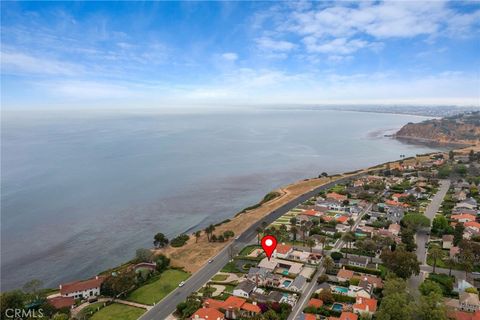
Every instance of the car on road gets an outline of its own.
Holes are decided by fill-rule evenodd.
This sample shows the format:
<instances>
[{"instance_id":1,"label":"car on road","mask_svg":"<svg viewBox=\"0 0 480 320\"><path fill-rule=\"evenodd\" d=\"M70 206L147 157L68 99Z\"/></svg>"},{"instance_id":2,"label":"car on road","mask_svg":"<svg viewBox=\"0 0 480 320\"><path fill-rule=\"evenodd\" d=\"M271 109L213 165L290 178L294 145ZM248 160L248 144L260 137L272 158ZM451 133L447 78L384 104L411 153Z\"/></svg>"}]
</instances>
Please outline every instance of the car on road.
<instances>
[{"instance_id":1,"label":"car on road","mask_svg":"<svg viewBox=\"0 0 480 320\"><path fill-rule=\"evenodd\" d=\"M185 284L185 281L181 281L178 286L181 287Z\"/></svg>"},{"instance_id":2,"label":"car on road","mask_svg":"<svg viewBox=\"0 0 480 320\"><path fill-rule=\"evenodd\" d=\"M213 259L212 259L208 261L208 263L212 263L213 261Z\"/></svg>"},{"instance_id":3,"label":"car on road","mask_svg":"<svg viewBox=\"0 0 480 320\"><path fill-rule=\"evenodd\" d=\"M238 240L239 238L239 236L235 237L235 240Z\"/></svg>"}]
</instances>

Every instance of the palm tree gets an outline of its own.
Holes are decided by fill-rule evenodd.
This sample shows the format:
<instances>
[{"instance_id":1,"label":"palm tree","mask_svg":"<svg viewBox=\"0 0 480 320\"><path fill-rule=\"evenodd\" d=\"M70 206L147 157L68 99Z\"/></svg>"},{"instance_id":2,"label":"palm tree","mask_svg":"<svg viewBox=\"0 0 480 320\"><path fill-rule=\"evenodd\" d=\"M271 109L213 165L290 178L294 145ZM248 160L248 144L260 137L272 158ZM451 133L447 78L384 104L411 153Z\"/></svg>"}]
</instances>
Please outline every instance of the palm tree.
<instances>
[{"instance_id":1,"label":"palm tree","mask_svg":"<svg viewBox=\"0 0 480 320\"><path fill-rule=\"evenodd\" d=\"M450 258L446 260L445 263L449 269L449 275L451 278L451 274L453 266L455 266L456 262L453 258Z\"/></svg>"},{"instance_id":2,"label":"palm tree","mask_svg":"<svg viewBox=\"0 0 480 320\"><path fill-rule=\"evenodd\" d=\"M327 239L326 236L320 235L319 237L318 235L318 240L322 245L322 257L324 254L324 250L325 244Z\"/></svg>"},{"instance_id":3,"label":"palm tree","mask_svg":"<svg viewBox=\"0 0 480 320\"><path fill-rule=\"evenodd\" d=\"M211 235L216 228L215 227L212 223L211 225L206 228L205 231L207 235L208 240L210 243L211 239Z\"/></svg>"},{"instance_id":4,"label":"palm tree","mask_svg":"<svg viewBox=\"0 0 480 320\"><path fill-rule=\"evenodd\" d=\"M294 225L292 225L290 229L290 233L292 234L294 244L296 242L296 238L297 234L298 231L296 226Z\"/></svg>"},{"instance_id":5,"label":"palm tree","mask_svg":"<svg viewBox=\"0 0 480 320\"><path fill-rule=\"evenodd\" d=\"M347 221L347 222L350 227L350 231L351 229L351 228L355 223L355 221L351 218L350 217Z\"/></svg>"},{"instance_id":6,"label":"palm tree","mask_svg":"<svg viewBox=\"0 0 480 320\"><path fill-rule=\"evenodd\" d=\"M257 227L256 229L257 235L257 243L260 244L260 235L262 234L263 230L261 227Z\"/></svg>"},{"instance_id":7,"label":"palm tree","mask_svg":"<svg viewBox=\"0 0 480 320\"><path fill-rule=\"evenodd\" d=\"M300 228L300 229L302 232L302 237L303 243L305 246L306 236L307 226L303 223Z\"/></svg>"},{"instance_id":8,"label":"palm tree","mask_svg":"<svg viewBox=\"0 0 480 320\"><path fill-rule=\"evenodd\" d=\"M351 248L350 247L350 243L354 241L355 240L355 236L350 232L349 232L342 234L342 239L347 245L347 249ZM346 253L346 258L348 258L348 249Z\"/></svg>"},{"instance_id":9,"label":"palm tree","mask_svg":"<svg viewBox=\"0 0 480 320\"><path fill-rule=\"evenodd\" d=\"M329 256L325 256L327 257L324 257L323 265L325 269L327 272L331 270L332 270L335 265L335 263L331 257Z\"/></svg>"},{"instance_id":10,"label":"palm tree","mask_svg":"<svg viewBox=\"0 0 480 320\"><path fill-rule=\"evenodd\" d=\"M310 252L313 252L313 247L315 246L315 242L312 238L308 238L306 242L307 246L310 248Z\"/></svg>"},{"instance_id":11,"label":"palm tree","mask_svg":"<svg viewBox=\"0 0 480 320\"><path fill-rule=\"evenodd\" d=\"M293 226L297 224L297 220L298 221L296 217L292 217L290 220L290 224Z\"/></svg>"},{"instance_id":12,"label":"palm tree","mask_svg":"<svg viewBox=\"0 0 480 320\"><path fill-rule=\"evenodd\" d=\"M429 253L431 258L433 259L433 273L435 273L436 266L437 264L437 260L442 258L443 254L442 250L440 247L436 246L432 248L431 248Z\"/></svg>"},{"instance_id":13,"label":"palm tree","mask_svg":"<svg viewBox=\"0 0 480 320\"><path fill-rule=\"evenodd\" d=\"M196 241L197 244L199 237L200 239L201 234L201 230L197 230L199 231L196 231L194 235L195 235Z\"/></svg>"}]
</instances>

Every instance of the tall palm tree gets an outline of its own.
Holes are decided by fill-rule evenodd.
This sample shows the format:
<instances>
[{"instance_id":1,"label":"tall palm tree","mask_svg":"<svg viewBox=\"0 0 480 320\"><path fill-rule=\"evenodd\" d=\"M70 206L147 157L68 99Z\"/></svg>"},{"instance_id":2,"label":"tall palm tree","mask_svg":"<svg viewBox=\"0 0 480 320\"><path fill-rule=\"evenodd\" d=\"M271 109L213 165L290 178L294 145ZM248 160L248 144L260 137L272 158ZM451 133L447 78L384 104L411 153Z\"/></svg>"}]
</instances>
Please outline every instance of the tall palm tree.
<instances>
[{"instance_id":1,"label":"tall palm tree","mask_svg":"<svg viewBox=\"0 0 480 320\"><path fill-rule=\"evenodd\" d=\"M201 230L199 230L195 232L195 236L196 240L195 242L197 243L199 238L200 238L201 234Z\"/></svg>"},{"instance_id":2,"label":"tall palm tree","mask_svg":"<svg viewBox=\"0 0 480 320\"><path fill-rule=\"evenodd\" d=\"M325 269L327 272L333 269L335 265L335 263L331 257L329 256L325 256L327 257L324 257L323 265Z\"/></svg>"},{"instance_id":3,"label":"tall palm tree","mask_svg":"<svg viewBox=\"0 0 480 320\"><path fill-rule=\"evenodd\" d=\"M307 226L303 223L300 228L300 229L302 232L302 236L303 244L305 245L306 238Z\"/></svg>"},{"instance_id":4,"label":"tall palm tree","mask_svg":"<svg viewBox=\"0 0 480 320\"><path fill-rule=\"evenodd\" d=\"M445 263L449 269L449 275L451 278L451 274L453 266L455 266L456 262L454 259L450 258L446 260Z\"/></svg>"},{"instance_id":5,"label":"tall palm tree","mask_svg":"<svg viewBox=\"0 0 480 320\"><path fill-rule=\"evenodd\" d=\"M290 220L290 223L292 226L297 224L297 220L298 221L296 217L292 217Z\"/></svg>"},{"instance_id":6,"label":"tall palm tree","mask_svg":"<svg viewBox=\"0 0 480 320\"><path fill-rule=\"evenodd\" d=\"M325 237L327 236L322 235L318 236L319 243L320 242L322 245L322 257L324 254L324 249L327 238Z\"/></svg>"},{"instance_id":7,"label":"tall palm tree","mask_svg":"<svg viewBox=\"0 0 480 320\"><path fill-rule=\"evenodd\" d=\"M436 246L432 248L431 247L429 254L430 256L433 260L433 273L435 273L436 266L437 264L437 260L442 258L443 254L442 250L440 247Z\"/></svg>"},{"instance_id":8,"label":"tall palm tree","mask_svg":"<svg viewBox=\"0 0 480 320\"><path fill-rule=\"evenodd\" d=\"M315 242L312 238L308 238L306 241L307 246L310 248L310 252L313 252L313 247L315 246Z\"/></svg>"},{"instance_id":9,"label":"tall palm tree","mask_svg":"<svg viewBox=\"0 0 480 320\"><path fill-rule=\"evenodd\" d=\"M257 244L260 244L260 235L262 234L263 230L261 227L257 227L256 229L257 235Z\"/></svg>"},{"instance_id":10,"label":"tall palm tree","mask_svg":"<svg viewBox=\"0 0 480 320\"><path fill-rule=\"evenodd\" d=\"M298 230L296 226L294 225L292 225L290 229L290 234L291 232L293 240L294 244L296 242L296 238Z\"/></svg>"},{"instance_id":11,"label":"tall palm tree","mask_svg":"<svg viewBox=\"0 0 480 320\"><path fill-rule=\"evenodd\" d=\"M350 249L350 244L355 240L355 236L350 232L349 232L342 234L342 239L347 245L347 249ZM346 252L346 258L348 258L348 252Z\"/></svg>"}]
</instances>

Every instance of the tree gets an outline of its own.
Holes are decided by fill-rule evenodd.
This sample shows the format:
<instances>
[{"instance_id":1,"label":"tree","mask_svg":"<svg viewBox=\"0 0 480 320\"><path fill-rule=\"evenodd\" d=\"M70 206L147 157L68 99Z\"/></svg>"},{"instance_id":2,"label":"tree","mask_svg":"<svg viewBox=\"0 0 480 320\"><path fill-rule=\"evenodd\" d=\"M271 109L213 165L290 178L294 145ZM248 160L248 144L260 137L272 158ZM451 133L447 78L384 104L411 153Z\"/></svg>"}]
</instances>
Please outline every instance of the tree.
<instances>
[{"instance_id":1,"label":"tree","mask_svg":"<svg viewBox=\"0 0 480 320\"><path fill-rule=\"evenodd\" d=\"M306 233L308 229L306 225L304 224L302 224L300 228L300 229L302 232L302 237L303 243L305 246L306 237Z\"/></svg>"},{"instance_id":2,"label":"tree","mask_svg":"<svg viewBox=\"0 0 480 320\"><path fill-rule=\"evenodd\" d=\"M322 300L324 303L325 304L330 304L334 302L335 301L331 291L330 289L325 289L321 291L318 296L318 299Z\"/></svg>"},{"instance_id":3,"label":"tree","mask_svg":"<svg viewBox=\"0 0 480 320\"><path fill-rule=\"evenodd\" d=\"M367 239L362 242L363 250L370 254L370 259L371 263L373 261L373 257L377 248L377 244L372 240L371 239Z\"/></svg>"},{"instance_id":4,"label":"tree","mask_svg":"<svg viewBox=\"0 0 480 320\"><path fill-rule=\"evenodd\" d=\"M355 221L351 218L350 217L347 221L348 224L351 228L355 223Z\"/></svg>"},{"instance_id":5,"label":"tree","mask_svg":"<svg viewBox=\"0 0 480 320\"><path fill-rule=\"evenodd\" d=\"M149 262L152 260L153 254L150 249L140 248L136 250L136 257L137 261L142 262Z\"/></svg>"},{"instance_id":6,"label":"tree","mask_svg":"<svg viewBox=\"0 0 480 320\"><path fill-rule=\"evenodd\" d=\"M397 250L393 251L387 249L383 250L380 257L384 263L385 266L399 277L406 279L414 275L418 275L420 271L420 262L418 261L415 253L406 251L402 248L398 248Z\"/></svg>"},{"instance_id":7,"label":"tree","mask_svg":"<svg viewBox=\"0 0 480 320\"><path fill-rule=\"evenodd\" d=\"M456 224L454 230L454 238L453 243L456 247L458 245L463 238L464 227L463 223L460 223L460 222Z\"/></svg>"},{"instance_id":8,"label":"tree","mask_svg":"<svg viewBox=\"0 0 480 320\"><path fill-rule=\"evenodd\" d=\"M319 244L320 242L322 245L322 249L321 253L323 257L324 253L324 249L325 245L327 239L326 236L321 235L319 236L318 237Z\"/></svg>"},{"instance_id":9,"label":"tree","mask_svg":"<svg viewBox=\"0 0 480 320\"><path fill-rule=\"evenodd\" d=\"M446 307L444 303L442 294L434 291L426 295L421 296L419 303L415 305L414 310L417 319L422 320L447 320Z\"/></svg>"},{"instance_id":10,"label":"tree","mask_svg":"<svg viewBox=\"0 0 480 320\"><path fill-rule=\"evenodd\" d=\"M199 231L196 231L194 235L195 235L195 241L197 244L199 237L200 239L201 234L201 230L197 230Z\"/></svg>"},{"instance_id":11,"label":"tree","mask_svg":"<svg viewBox=\"0 0 480 320\"><path fill-rule=\"evenodd\" d=\"M449 258L445 260L445 263L449 270L449 276L451 276L452 270L452 268L456 265L456 261L454 260L455 259Z\"/></svg>"},{"instance_id":12,"label":"tree","mask_svg":"<svg viewBox=\"0 0 480 320\"><path fill-rule=\"evenodd\" d=\"M430 226L430 221L425 215L417 213L411 213L405 215L401 222L403 224L402 225L415 231L415 232L422 228L425 228Z\"/></svg>"},{"instance_id":13,"label":"tree","mask_svg":"<svg viewBox=\"0 0 480 320\"><path fill-rule=\"evenodd\" d=\"M101 286L101 291L102 295L117 297L125 294L132 289L135 285L136 275L133 270L127 272L121 273L107 277Z\"/></svg>"},{"instance_id":14,"label":"tree","mask_svg":"<svg viewBox=\"0 0 480 320\"><path fill-rule=\"evenodd\" d=\"M433 219L432 226L432 232L440 235L444 235L443 234L449 227L448 221L444 215L438 215Z\"/></svg>"},{"instance_id":15,"label":"tree","mask_svg":"<svg viewBox=\"0 0 480 320\"><path fill-rule=\"evenodd\" d=\"M2 319L6 314L7 309L23 309L24 307L25 302L26 298L25 294L19 290L15 290L13 291L5 292L0 294L0 307Z\"/></svg>"},{"instance_id":16,"label":"tree","mask_svg":"<svg viewBox=\"0 0 480 320\"><path fill-rule=\"evenodd\" d=\"M223 235L226 240L227 240L232 237L234 237L235 233L231 230L227 230L225 231L224 231Z\"/></svg>"},{"instance_id":17,"label":"tree","mask_svg":"<svg viewBox=\"0 0 480 320\"><path fill-rule=\"evenodd\" d=\"M256 228L257 238L257 244L260 244L260 237L263 231L264 230L260 227L258 227Z\"/></svg>"},{"instance_id":18,"label":"tree","mask_svg":"<svg viewBox=\"0 0 480 320\"><path fill-rule=\"evenodd\" d=\"M162 272L166 269L167 269L170 263L170 259L164 255L161 255L161 254L157 256L155 260L156 264L156 269L158 272Z\"/></svg>"},{"instance_id":19,"label":"tree","mask_svg":"<svg viewBox=\"0 0 480 320\"><path fill-rule=\"evenodd\" d=\"M24 292L35 295L38 298L37 294L43 285L43 281L37 279L33 279L24 284L23 289Z\"/></svg>"},{"instance_id":20,"label":"tree","mask_svg":"<svg viewBox=\"0 0 480 320\"><path fill-rule=\"evenodd\" d=\"M290 233L292 234L293 241L295 244L296 240L296 239L298 231L296 226L294 225L292 225L290 229Z\"/></svg>"},{"instance_id":21,"label":"tree","mask_svg":"<svg viewBox=\"0 0 480 320\"><path fill-rule=\"evenodd\" d=\"M351 242L354 242L356 238L355 239L355 235L351 232L347 232L342 235L342 240L347 244L347 248L351 248L350 247ZM348 253L346 251L346 257L348 257Z\"/></svg>"},{"instance_id":22,"label":"tree","mask_svg":"<svg viewBox=\"0 0 480 320\"><path fill-rule=\"evenodd\" d=\"M316 243L314 242L316 241L311 238L308 238L306 241L306 245L310 248L310 252L313 252L313 247L314 247Z\"/></svg>"},{"instance_id":23,"label":"tree","mask_svg":"<svg viewBox=\"0 0 480 320\"><path fill-rule=\"evenodd\" d=\"M213 224L210 224L209 226L205 228L205 232L207 235L208 242L213 241L217 241L212 239L213 237L213 230L214 232L216 228L215 227Z\"/></svg>"},{"instance_id":24,"label":"tree","mask_svg":"<svg viewBox=\"0 0 480 320\"><path fill-rule=\"evenodd\" d=\"M332 271L335 266L335 263L331 256L325 256L323 261L323 265L326 271L328 272Z\"/></svg>"},{"instance_id":25,"label":"tree","mask_svg":"<svg viewBox=\"0 0 480 320\"><path fill-rule=\"evenodd\" d=\"M442 250L439 246L435 246L431 248L429 254L430 256L433 260L433 273L435 273L437 262L439 258L440 260L443 256L443 252Z\"/></svg>"},{"instance_id":26,"label":"tree","mask_svg":"<svg viewBox=\"0 0 480 320\"><path fill-rule=\"evenodd\" d=\"M426 279L419 287L419 290L422 295L426 296L433 292L437 293L441 295L442 295L442 289L439 284L434 281Z\"/></svg>"},{"instance_id":27,"label":"tree","mask_svg":"<svg viewBox=\"0 0 480 320\"><path fill-rule=\"evenodd\" d=\"M455 154L453 150L450 150L449 153L449 160L454 160L454 158Z\"/></svg>"},{"instance_id":28,"label":"tree","mask_svg":"<svg viewBox=\"0 0 480 320\"><path fill-rule=\"evenodd\" d=\"M376 320L412 320L412 311L413 307L411 302L413 299L406 293L406 284L404 280L397 278L389 278L385 283L383 293L384 297L376 314Z\"/></svg>"},{"instance_id":29,"label":"tree","mask_svg":"<svg viewBox=\"0 0 480 320\"><path fill-rule=\"evenodd\" d=\"M157 233L154 237L154 245L156 248L165 247L169 242L168 237L167 239L163 233Z\"/></svg>"},{"instance_id":30,"label":"tree","mask_svg":"<svg viewBox=\"0 0 480 320\"><path fill-rule=\"evenodd\" d=\"M406 250L409 251L413 251L416 247L416 245L414 239L414 233L415 233L412 229L403 227L401 231L401 240L404 245L405 243Z\"/></svg>"}]
</instances>

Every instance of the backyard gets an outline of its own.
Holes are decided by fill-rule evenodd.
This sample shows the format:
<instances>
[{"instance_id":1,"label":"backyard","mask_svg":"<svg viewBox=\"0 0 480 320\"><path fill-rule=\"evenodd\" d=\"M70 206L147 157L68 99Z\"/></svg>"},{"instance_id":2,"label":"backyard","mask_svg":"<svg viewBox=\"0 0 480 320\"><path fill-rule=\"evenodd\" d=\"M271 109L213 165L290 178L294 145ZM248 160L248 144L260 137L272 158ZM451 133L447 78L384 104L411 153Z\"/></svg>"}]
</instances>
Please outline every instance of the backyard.
<instances>
[{"instance_id":1,"label":"backyard","mask_svg":"<svg viewBox=\"0 0 480 320\"><path fill-rule=\"evenodd\" d=\"M115 303L103 308L97 312L93 314L93 316L89 319L96 320L134 320L139 318L146 310L142 309L125 305Z\"/></svg>"},{"instance_id":2,"label":"backyard","mask_svg":"<svg viewBox=\"0 0 480 320\"><path fill-rule=\"evenodd\" d=\"M133 301L144 304L151 305L161 300L162 299L177 287L180 282L186 280L189 276L189 274L181 270L175 269L170 269L163 272L159 277L155 277L147 284L135 290L129 294L127 300Z\"/></svg>"}]
</instances>

